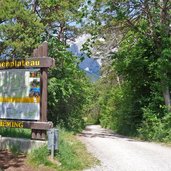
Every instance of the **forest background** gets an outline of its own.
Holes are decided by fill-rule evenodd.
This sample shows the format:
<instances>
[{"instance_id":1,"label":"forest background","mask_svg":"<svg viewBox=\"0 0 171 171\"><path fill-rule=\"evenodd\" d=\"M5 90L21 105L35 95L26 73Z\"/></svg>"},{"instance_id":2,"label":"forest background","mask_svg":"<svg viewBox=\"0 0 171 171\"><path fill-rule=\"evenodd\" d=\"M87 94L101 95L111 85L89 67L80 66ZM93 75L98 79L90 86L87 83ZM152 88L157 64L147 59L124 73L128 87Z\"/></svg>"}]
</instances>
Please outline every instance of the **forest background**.
<instances>
[{"instance_id":1,"label":"forest background","mask_svg":"<svg viewBox=\"0 0 171 171\"><path fill-rule=\"evenodd\" d=\"M169 0L118 0L114 1L110 0L80 0L76 1L72 0L0 0L0 50L1 58L27 58L31 56L32 50L44 41L47 41L49 46L49 56L55 58L56 63L56 67L49 71L48 96L48 117L55 125L59 125L73 131L81 131L84 127L86 123L99 123L104 127L110 128L121 134L135 136L135 135L147 140L164 141L171 141L171 102L170 98L171 78L171 39L170 35L171 31L171 4ZM100 58L103 62L101 70L101 77L97 82L92 82L86 77L84 72L79 69L78 65L83 59L75 56L70 52L66 50L68 46L67 41L72 40L83 34L89 34L91 36L84 45L82 50L89 56Z\"/></svg>"}]
</instances>

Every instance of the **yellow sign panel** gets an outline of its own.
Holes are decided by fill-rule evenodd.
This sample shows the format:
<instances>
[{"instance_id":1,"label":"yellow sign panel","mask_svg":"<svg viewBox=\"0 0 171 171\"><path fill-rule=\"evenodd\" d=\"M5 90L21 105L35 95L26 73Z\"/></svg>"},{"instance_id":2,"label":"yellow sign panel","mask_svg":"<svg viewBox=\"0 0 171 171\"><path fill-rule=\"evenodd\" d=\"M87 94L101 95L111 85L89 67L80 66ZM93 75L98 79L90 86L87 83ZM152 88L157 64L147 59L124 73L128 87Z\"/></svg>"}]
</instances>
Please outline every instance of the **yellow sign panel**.
<instances>
[{"instance_id":1,"label":"yellow sign panel","mask_svg":"<svg viewBox=\"0 0 171 171\"><path fill-rule=\"evenodd\" d=\"M3 119L9 119L28 120L39 120L40 118L40 92L41 94L40 87L40 69L12 69L8 70L0 70L0 118ZM0 68L2 64L3 63L0 63Z\"/></svg>"},{"instance_id":2,"label":"yellow sign panel","mask_svg":"<svg viewBox=\"0 0 171 171\"><path fill-rule=\"evenodd\" d=\"M0 102L6 103L4 102L11 103L40 103L40 97L23 97L19 98L15 97L0 97Z\"/></svg>"},{"instance_id":3,"label":"yellow sign panel","mask_svg":"<svg viewBox=\"0 0 171 171\"><path fill-rule=\"evenodd\" d=\"M40 61L38 60L32 60L28 61L30 60L23 60L25 59L18 61L17 60L9 61L4 61L0 62L0 68L14 68L18 67L16 68L23 67L35 67L35 66L39 67L40 65Z\"/></svg>"},{"instance_id":4,"label":"yellow sign panel","mask_svg":"<svg viewBox=\"0 0 171 171\"><path fill-rule=\"evenodd\" d=\"M23 128L23 122L10 121L6 121L0 120L0 127L5 127L18 128Z\"/></svg>"}]
</instances>

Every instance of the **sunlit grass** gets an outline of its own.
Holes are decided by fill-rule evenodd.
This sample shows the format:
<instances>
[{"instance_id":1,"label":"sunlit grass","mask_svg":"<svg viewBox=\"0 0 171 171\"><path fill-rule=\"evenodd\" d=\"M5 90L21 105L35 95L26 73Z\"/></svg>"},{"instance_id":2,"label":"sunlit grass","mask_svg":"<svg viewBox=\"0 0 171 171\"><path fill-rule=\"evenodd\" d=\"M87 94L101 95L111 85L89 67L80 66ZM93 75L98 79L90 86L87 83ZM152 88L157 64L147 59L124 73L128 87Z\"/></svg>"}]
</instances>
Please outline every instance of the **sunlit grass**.
<instances>
[{"instance_id":1,"label":"sunlit grass","mask_svg":"<svg viewBox=\"0 0 171 171\"><path fill-rule=\"evenodd\" d=\"M42 147L39 149L34 150L29 154L28 158L30 163L37 166L43 166L41 165L47 166L50 168L52 168L59 171L80 171L86 168L92 167L93 165L97 164L97 160L91 155L88 153L84 145L71 133L67 132L63 130L60 130L59 133L59 149L60 150L56 151L54 161L50 161L49 158L50 152L48 151L46 146Z\"/></svg>"},{"instance_id":2,"label":"sunlit grass","mask_svg":"<svg viewBox=\"0 0 171 171\"><path fill-rule=\"evenodd\" d=\"M31 138L31 130L30 129L18 128L0 128L0 135L4 137L9 137L24 138Z\"/></svg>"},{"instance_id":3,"label":"sunlit grass","mask_svg":"<svg viewBox=\"0 0 171 171\"><path fill-rule=\"evenodd\" d=\"M97 160L91 155L88 153L85 147L77 138L72 132L68 132L63 129L59 129L59 150L55 152L55 154L54 161L49 160L50 152L47 148L47 146L43 146L37 149L32 150L30 154L28 154L27 158L29 163L34 166L36 167L40 167L44 166L49 168L50 169L54 169L60 171L80 171L86 168L92 167L93 165L97 164ZM7 137L29 138L31 137L31 130L27 129L15 128L0 128L0 135Z\"/></svg>"}]
</instances>

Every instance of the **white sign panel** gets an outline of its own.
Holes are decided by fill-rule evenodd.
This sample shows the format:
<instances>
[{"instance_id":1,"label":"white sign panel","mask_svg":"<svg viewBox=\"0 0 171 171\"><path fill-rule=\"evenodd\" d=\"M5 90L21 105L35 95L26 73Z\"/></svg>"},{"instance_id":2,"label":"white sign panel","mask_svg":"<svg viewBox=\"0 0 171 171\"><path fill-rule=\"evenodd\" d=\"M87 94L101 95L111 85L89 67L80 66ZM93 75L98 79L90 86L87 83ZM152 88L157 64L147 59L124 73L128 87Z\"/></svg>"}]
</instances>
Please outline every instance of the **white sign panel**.
<instances>
[{"instance_id":1,"label":"white sign panel","mask_svg":"<svg viewBox=\"0 0 171 171\"><path fill-rule=\"evenodd\" d=\"M0 118L9 119L30 120L39 120L40 118L40 70L38 69L13 69L9 70L1 70L0 73Z\"/></svg>"}]
</instances>

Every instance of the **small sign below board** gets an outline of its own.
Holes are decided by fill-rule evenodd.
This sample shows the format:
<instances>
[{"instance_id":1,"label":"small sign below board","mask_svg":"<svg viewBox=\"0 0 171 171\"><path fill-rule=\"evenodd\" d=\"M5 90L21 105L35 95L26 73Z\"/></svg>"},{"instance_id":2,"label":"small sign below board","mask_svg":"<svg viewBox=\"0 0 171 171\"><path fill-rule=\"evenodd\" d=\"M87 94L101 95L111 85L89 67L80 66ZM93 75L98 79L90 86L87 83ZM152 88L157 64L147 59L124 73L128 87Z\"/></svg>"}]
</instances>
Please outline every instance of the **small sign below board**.
<instances>
[{"instance_id":1,"label":"small sign below board","mask_svg":"<svg viewBox=\"0 0 171 171\"><path fill-rule=\"evenodd\" d=\"M48 139L48 149L51 150L52 149L57 150L58 148L58 129L50 129L47 131Z\"/></svg>"}]
</instances>

